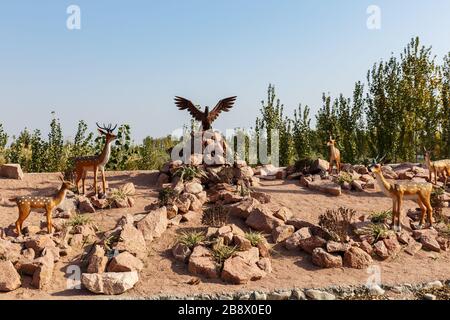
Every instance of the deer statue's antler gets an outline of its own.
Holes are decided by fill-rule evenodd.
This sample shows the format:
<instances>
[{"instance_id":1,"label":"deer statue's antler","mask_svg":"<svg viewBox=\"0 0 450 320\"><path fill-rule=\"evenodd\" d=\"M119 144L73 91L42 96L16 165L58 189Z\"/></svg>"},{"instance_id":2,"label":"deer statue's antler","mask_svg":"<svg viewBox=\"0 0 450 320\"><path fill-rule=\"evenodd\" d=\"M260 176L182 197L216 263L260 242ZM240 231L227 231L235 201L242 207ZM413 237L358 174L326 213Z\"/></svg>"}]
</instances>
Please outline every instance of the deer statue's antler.
<instances>
[{"instance_id":1,"label":"deer statue's antler","mask_svg":"<svg viewBox=\"0 0 450 320\"><path fill-rule=\"evenodd\" d=\"M117 123L112 129L112 124L110 123L107 127L104 123L103 126L100 126L96 121L96 124L99 129L107 131L107 132L112 133L117 127Z\"/></svg>"}]
</instances>

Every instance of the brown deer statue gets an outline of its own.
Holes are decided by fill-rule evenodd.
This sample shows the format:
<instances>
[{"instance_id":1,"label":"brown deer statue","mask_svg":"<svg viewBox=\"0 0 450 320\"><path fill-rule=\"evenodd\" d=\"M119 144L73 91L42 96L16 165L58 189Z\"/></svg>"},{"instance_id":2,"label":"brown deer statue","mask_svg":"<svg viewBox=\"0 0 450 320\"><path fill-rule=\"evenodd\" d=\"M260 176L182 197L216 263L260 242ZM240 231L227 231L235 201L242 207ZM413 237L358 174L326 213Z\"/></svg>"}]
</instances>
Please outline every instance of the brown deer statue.
<instances>
[{"instance_id":1,"label":"brown deer statue","mask_svg":"<svg viewBox=\"0 0 450 320\"><path fill-rule=\"evenodd\" d=\"M102 128L97 122L98 130L100 134L105 136L105 144L103 149L101 153L95 156L79 157L75 158L74 162L75 184L78 192L80 194L79 185L80 180L82 180L82 193L85 194L85 182L86 176L88 172L94 172L94 186L95 194L98 195L97 180L98 170L101 170L102 177L103 195L106 195L106 188L105 167L109 160L111 153L111 148L112 142L118 137L112 132L116 129L117 125L112 128L111 123L107 128L104 124Z\"/></svg>"},{"instance_id":2,"label":"brown deer statue","mask_svg":"<svg viewBox=\"0 0 450 320\"><path fill-rule=\"evenodd\" d=\"M333 169L333 165L335 162L337 170L337 174L341 173L340 172L341 164L340 150L336 147L336 140L334 140L331 135L328 141L327 140L327 145L329 149L330 160L329 161L329 174L331 174Z\"/></svg>"},{"instance_id":3,"label":"brown deer statue","mask_svg":"<svg viewBox=\"0 0 450 320\"><path fill-rule=\"evenodd\" d=\"M20 236L22 233L22 229L23 223L28 217L32 209L43 209L46 211L47 225L48 233L52 233L52 212L58 205L64 201L68 190L74 188L73 182L66 181L61 177L62 184L59 190L55 195L50 197L36 196L22 196L10 199L8 201L16 202L19 212L19 216L15 224L16 228L16 233Z\"/></svg>"},{"instance_id":4,"label":"brown deer statue","mask_svg":"<svg viewBox=\"0 0 450 320\"><path fill-rule=\"evenodd\" d=\"M431 183L424 182L402 181L389 182L384 178L380 161L374 160L368 168L369 171L375 174L378 184L385 195L391 198L393 202L392 217L392 229L397 232L401 232L401 211L403 200L413 200L418 203L421 210L421 218L417 229L422 229L425 222L425 214L428 218L429 227L432 228L433 222L433 210L431 204L431 195L433 188Z\"/></svg>"},{"instance_id":5,"label":"brown deer statue","mask_svg":"<svg viewBox=\"0 0 450 320\"><path fill-rule=\"evenodd\" d=\"M450 159L447 159L435 161L431 161L431 156L432 152L427 150L424 147L424 151L425 161L427 166L429 170L429 182L432 182L432 173L434 176L434 183L436 186L438 177L439 176L444 178L444 189L447 185L448 179L450 176Z\"/></svg>"}]
</instances>

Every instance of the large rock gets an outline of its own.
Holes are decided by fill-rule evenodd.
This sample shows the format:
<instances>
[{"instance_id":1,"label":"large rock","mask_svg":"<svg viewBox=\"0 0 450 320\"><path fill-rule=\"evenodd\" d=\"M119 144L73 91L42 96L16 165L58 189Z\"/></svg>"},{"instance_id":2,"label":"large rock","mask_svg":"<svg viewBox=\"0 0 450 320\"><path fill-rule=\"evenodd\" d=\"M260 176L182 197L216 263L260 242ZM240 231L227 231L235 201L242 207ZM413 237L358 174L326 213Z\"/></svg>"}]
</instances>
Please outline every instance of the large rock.
<instances>
[{"instance_id":1,"label":"large rock","mask_svg":"<svg viewBox=\"0 0 450 320\"><path fill-rule=\"evenodd\" d=\"M128 196L132 196L135 195L136 191L134 184L132 182L128 182L130 183L127 183L120 188L121 191Z\"/></svg>"},{"instance_id":2,"label":"large rock","mask_svg":"<svg viewBox=\"0 0 450 320\"><path fill-rule=\"evenodd\" d=\"M422 238L420 237L426 236L430 238L436 238L438 235L438 231L434 229L422 229L418 230L414 230L413 232L413 236L415 240L419 240Z\"/></svg>"},{"instance_id":3,"label":"large rock","mask_svg":"<svg viewBox=\"0 0 450 320\"><path fill-rule=\"evenodd\" d=\"M312 255L312 262L316 265L323 268L335 268L342 267L342 257L337 255L333 255L327 252L322 248L317 248L313 250Z\"/></svg>"},{"instance_id":4,"label":"large rock","mask_svg":"<svg viewBox=\"0 0 450 320\"><path fill-rule=\"evenodd\" d=\"M289 238L294 232L295 230L294 226L290 225L281 225L272 230L272 233L273 241L276 243L282 242Z\"/></svg>"},{"instance_id":5,"label":"large rock","mask_svg":"<svg viewBox=\"0 0 450 320\"><path fill-rule=\"evenodd\" d=\"M326 245L326 251L330 253L343 252L347 251L351 246L350 244L346 243L337 242L333 241L328 241Z\"/></svg>"},{"instance_id":6,"label":"large rock","mask_svg":"<svg viewBox=\"0 0 450 320\"><path fill-rule=\"evenodd\" d=\"M402 248L395 235L393 236L389 236L389 237L384 239L383 241L385 245L390 256L392 256L398 254L401 250Z\"/></svg>"},{"instance_id":7,"label":"large rock","mask_svg":"<svg viewBox=\"0 0 450 320\"><path fill-rule=\"evenodd\" d=\"M250 194L251 197L257 200L262 204L266 204L271 202L271 197L269 194L262 192L260 192L252 191Z\"/></svg>"},{"instance_id":8,"label":"large rock","mask_svg":"<svg viewBox=\"0 0 450 320\"><path fill-rule=\"evenodd\" d=\"M323 248L326 244L326 240L320 237L316 236L312 236L312 237L300 240L299 247L306 252L310 254L312 254L315 248Z\"/></svg>"},{"instance_id":9,"label":"large rock","mask_svg":"<svg viewBox=\"0 0 450 320\"><path fill-rule=\"evenodd\" d=\"M0 292L7 292L15 290L21 286L21 280L20 276L10 261L0 261Z\"/></svg>"},{"instance_id":10,"label":"large rock","mask_svg":"<svg viewBox=\"0 0 450 320\"><path fill-rule=\"evenodd\" d=\"M203 212L203 205L201 201L193 194L188 194L188 196L190 200L191 203L190 204L189 210L192 211L199 213Z\"/></svg>"},{"instance_id":11,"label":"large rock","mask_svg":"<svg viewBox=\"0 0 450 320\"><path fill-rule=\"evenodd\" d=\"M120 240L116 247L119 252L127 251L133 254L137 257L143 259L147 256L147 249L144 236L141 231L137 229L131 224L126 224L123 228L120 234Z\"/></svg>"},{"instance_id":12,"label":"large rock","mask_svg":"<svg viewBox=\"0 0 450 320\"><path fill-rule=\"evenodd\" d=\"M281 207L279 210L274 213L274 216L284 221L285 222L292 218L293 214L292 213L289 209L285 207Z\"/></svg>"},{"instance_id":13,"label":"large rock","mask_svg":"<svg viewBox=\"0 0 450 320\"><path fill-rule=\"evenodd\" d=\"M92 274L84 273L81 279L83 285L90 291L94 293L100 294L113 295L121 294L134 287L134 285L138 282L139 278L138 274L135 270L130 272L112 272Z\"/></svg>"},{"instance_id":14,"label":"large rock","mask_svg":"<svg viewBox=\"0 0 450 320\"><path fill-rule=\"evenodd\" d=\"M142 270L144 266L141 260L137 258L128 252L123 252L113 258L109 264L107 268L108 272L121 272L140 271Z\"/></svg>"},{"instance_id":15,"label":"large rock","mask_svg":"<svg viewBox=\"0 0 450 320\"><path fill-rule=\"evenodd\" d=\"M196 182L188 182L190 183L186 183L184 189L186 193L193 194L197 194L203 191L203 188L201 184Z\"/></svg>"},{"instance_id":16,"label":"large rock","mask_svg":"<svg viewBox=\"0 0 450 320\"><path fill-rule=\"evenodd\" d=\"M375 254L382 259L387 259L390 255L386 246L383 240L379 240L381 241L376 242L373 247Z\"/></svg>"},{"instance_id":17,"label":"large rock","mask_svg":"<svg viewBox=\"0 0 450 320\"><path fill-rule=\"evenodd\" d=\"M299 249L300 244L301 240L307 239L311 237L312 237L312 235L309 228L305 227L298 230L286 240L284 244L287 250L294 250Z\"/></svg>"},{"instance_id":18,"label":"large rock","mask_svg":"<svg viewBox=\"0 0 450 320\"><path fill-rule=\"evenodd\" d=\"M166 207L162 207L148 213L146 217L137 223L137 228L141 231L143 235L145 240L149 241L153 241L153 239L161 236L167 228L168 224L167 213Z\"/></svg>"},{"instance_id":19,"label":"large rock","mask_svg":"<svg viewBox=\"0 0 450 320\"><path fill-rule=\"evenodd\" d=\"M342 192L341 187L337 184L328 180L322 180L318 179L313 181L308 184L308 188L327 194L335 196L340 196Z\"/></svg>"},{"instance_id":20,"label":"large rock","mask_svg":"<svg viewBox=\"0 0 450 320\"><path fill-rule=\"evenodd\" d=\"M411 241L407 246L405 249L405 252L410 255L413 256L419 251L422 249L422 244L418 242L414 241Z\"/></svg>"},{"instance_id":21,"label":"large rock","mask_svg":"<svg viewBox=\"0 0 450 320\"><path fill-rule=\"evenodd\" d=\"M316 159L313 163L310 168L310 172L313 173L317 173L323 171L328 171L329 169L329 162L325 160L321 159Z\"/></svg>"},{"instance_id":22,"label":"large rock","mask_svg":"<svg viewBox=\"0 0 450 320\"><path fill-rule=\"evenodd\" d=\"M105 254L105 251L101 246L97 245L94 247L94 251L89 259L89 263L87 268L87 272L90 273L102 273L105 271L107 263L108 263L108 258Z\"/></svg>"},{"instance_id":23,"label":"large rock","mask_svg":"<svg viewBox=\"0 0 450 320\"><path fill-rule=\"evenodd\" d=\"M23 179L24 175L22 170L20 164L5 164L1 166L0 167L0 176L5 178L21 180Z\"/></svg>"},{"instance_id":24,"label":"large rock","mask_svg":"<svg viewBox=\"0 0 450 320\"><path fill-rule=\"evenodd\" d=\"M255 208L259 205L260 205L260 202L254 198L250 197L249 197L247 198L246 198L242 201L238 203L234 204L228 206L230 215L236 216L239 217L244 218L246 219Z\"/></svg>"},{"instance_id":25,"label":"large rock","mask_svg":"<svg viewBox=\"0 0 450 320\"><path fill-rule=\"evenodd\" d=\"M188 269L190 273L197 275L202 275L208 278L219 278L219 269L210 251L206 248L202 246L196 246L193 251L189 259Z\"/></svg>"},{"instance_id":26,"label":"large rock","mask_svg":"<svg viewBox=\"0 0 450 320\"><path fill-rule=\"evenodd\" d=\"M175 259L182 262L187 262L192 252L189 247L184 244L180 243L177 243L172 249L172 253Z\"/></svg>"},{"instance_id":27,"label":"large rock","mask_svg":"<svg viewBox=\"0 0 450 320\"><path fill-rule=\"evenodd\" d=\"M273 216L272 212L267 208L262 206L258 206L252 211L246 220L246 224L255 230L262 231L267 233L271 233L273 229L285 223L283 221Z\"/></svg>"},{"instance_id":28,"label":"large rock","mask_svg":"<svg viewBox=\"0 0 450 320\"><path fill-rule=\"evenodd\" d=\"M186 194L181 194L174 202L174 204L177 206L178 210L181 214L186 213L188 212L191 205L191 201L189 196Z\"/></svg>"},{"instance_id":29,"label":"large rock","mask_svg":"<svg viewBox=\"0 0 450 320\"><path fill-rule=\"evenodd\" d=\"M250 281L259 280L267 274L254 262L252 263L243 259L243 258L239 256L235 256L228 259L224 262L224 266L221 274L221 278L225 281L236 284L244 284Z\"/></svg>"},{"instance_id":30,"label":"large rock","mask_svg":"<svg viewBox=\"0 0 450 320\"><path fill-rule=\"evenodd\" d=\"M50 235L39 235L34 238L29 240L25 242L25 247L33 249L35 251L36 255L40 255L43 250L47 247L55 247L55 244Z\"/></svg>"},{"instance_id":31,"label":"large rock","mask_svg":"<svg viewBox=\"0 0 450 320\"><path fill-rule=\"evenodd\" d=\"M351 247L350 249L345 252L343 263L344 261L344 266L352 268L360 269L364 269L368 267L373 261L370 255L363 250L357 247Z\"/></svg>"},{"instance_id":32,"label":"large rock","mask_svg":"<svg viewBox=\"0 0 450 320\"><path fill-rule=\"evenodd\" d=\"M95 213L95 209L91 202L88 198L84 196L80 196L78 199L78 209L80 212L81 213Z\"/></svg>"},{"instance_id":33,"label":"large rock","mask_svg":"<svg viewBox=\"0 0 450 320\"><path fill-rule=\"evenodd\" d=\"M420 241L422 245L423 248L430 251L439 252L441 251L441 248L438 242L435 237L428 235L422 235L420 239Z\"/></svg>"},{"instance_id":34,"label":"large rock","mask_svg":"<svg viewBox=\"0 0 450 320\"><path fill-rule=\"evenodd\" d=\"M7 240L0 239L0 257L4 259L4 260L8 260L14 263L20 259L21 253L21 247L18 243L13 243Z\"/></svg>"},{"instance_id":35,"label":"large rock","mask_svg":"<svg viewBox=\"0 0 450 320\"><path fill-rule=\"evenodd\" d=\"M237 247L238 249L243 251L250 250L252 247L250 240L246 239L244 236L240 235L234 235L233 238L234 243Z\"/></svg>"},{"instance_id":36,"label":"large rock","mask_svg":"<svg viewBox=\"0 0 450 320\"><path fill-rule=\"evenodd\" d=\"M43 289L52 282L54 266L54 259L53 254L49 253L42 257L35 259L34 263L38 266L33 275L32 282L31 284L36 288Z\"/></svg>"}]
</instances>

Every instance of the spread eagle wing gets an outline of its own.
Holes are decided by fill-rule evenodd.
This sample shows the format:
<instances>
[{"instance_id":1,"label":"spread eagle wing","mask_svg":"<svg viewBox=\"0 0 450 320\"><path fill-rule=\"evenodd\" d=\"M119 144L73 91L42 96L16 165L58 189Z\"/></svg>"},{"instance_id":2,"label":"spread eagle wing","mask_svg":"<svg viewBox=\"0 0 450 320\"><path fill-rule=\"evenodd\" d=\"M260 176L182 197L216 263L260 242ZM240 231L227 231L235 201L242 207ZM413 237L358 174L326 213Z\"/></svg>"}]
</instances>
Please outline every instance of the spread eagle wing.
<instances>
[{"instance_id":1,"label":"spread eagle wing","mask_svg":"<svg viewBox=\"0 0 450 320\"><path fill-rule=\"evenodd\" d=\"M197 108L191 101L186 99L182 97L176 96L175 99L175 103L179 109L180 110L188 110L190 114L194 117L194 119L198 121L202 121L204 117L204 113Z\"/></svg>"},{"instance_id":2,"label":"spread eagle wing","mask_svg":"<svg viewBox=\"0 0 450 320\"><path fill-rule=\"evenodd\" d=\"M237 97L233 96L234 97L230 97L220 100L218 103L214 108L209 114L208 119L211 122L215 120L222 111L227 112L232 108Z\"/></svg>"}]
</instances>

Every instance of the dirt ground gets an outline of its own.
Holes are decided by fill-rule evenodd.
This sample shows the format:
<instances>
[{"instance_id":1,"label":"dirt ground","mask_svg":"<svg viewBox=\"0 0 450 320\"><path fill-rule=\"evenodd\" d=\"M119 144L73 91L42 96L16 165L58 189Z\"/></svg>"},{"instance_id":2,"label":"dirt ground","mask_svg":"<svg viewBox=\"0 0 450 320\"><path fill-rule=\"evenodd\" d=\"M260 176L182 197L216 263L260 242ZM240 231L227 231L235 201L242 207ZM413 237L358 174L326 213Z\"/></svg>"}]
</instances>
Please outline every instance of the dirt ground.
<instances>
[{"instance_id":1,"label":"dirt ground","mask_svg":"<svg viewBox=\"0 0 450 320\"><path fill-rule=\"evenodd\" d=\"M369 277L366 271L346 268L334 269L322 269L312 265L310 255L300 252L289 252L280 245L274 247L272 266L274 271L261 280L242 285L230 285L218 280L203 279L197 286L186 283L193 277L187 273L187 266L172 259L170 250L179 232L187 228L200 227L200 221L169 228L162 237L153 241L149 246L149 250L144 270L140 274L140 280L134 288L124 294L119 298L147 297L158 295L175 295L254 290L268 291L273 289L308 288L319 288L334 285L364 285ZM320 214L327 209L344 206L355 209L360 214L369 213L375 210L390 209L391 201L378 191L366 193L345 192L342 196L334 197L321 194L301 187L297 181L264 181L259 189L271 195L273 203L289 208L299 218L316 223ZM413 257L402 252L393 259L373 262L381 268L381 279L383 284L391 285L422 282L450 278L450 252L434 253L422 250ZM90 215L100 231L106 231L114 227L118 219L125 214L142 214L146 212L146 207L157 199L157 191L155 185L157 173L148 171L135 171L131 172L107 172L108 187L116 187L132 181L136 187L136 202L134 208L103 210ZM6 200L12 197L31 194L36 195L49 195L60 186L58 174L26 174L23 181L0 179L0 226L5 227L16 221L18 208ZM76 257L63 257L56 265L54 281L44 292L29 286L30 279L25 279L22 288L9 293L0 293L0 299L79 299L92 298L104 299L106 296L96 296L83 289L67 289L66 267L76 260ZM32 213L24 225L37 225L46 218L40 213ZM403 210L405 216L407 209L418 207L413 201L406 201ZM234 221L244 227L243 221ZM448 214L450 209L446 208Z\"/></svg>"}]
</instances>

